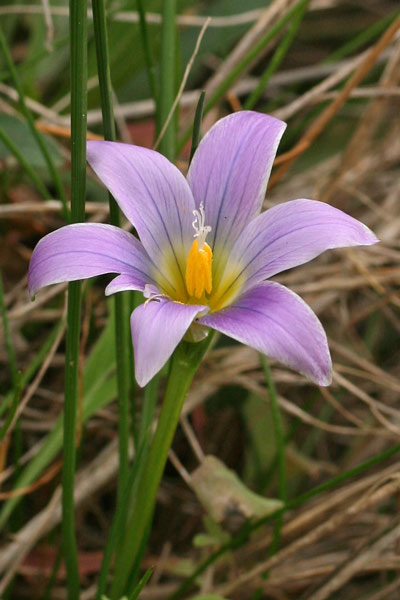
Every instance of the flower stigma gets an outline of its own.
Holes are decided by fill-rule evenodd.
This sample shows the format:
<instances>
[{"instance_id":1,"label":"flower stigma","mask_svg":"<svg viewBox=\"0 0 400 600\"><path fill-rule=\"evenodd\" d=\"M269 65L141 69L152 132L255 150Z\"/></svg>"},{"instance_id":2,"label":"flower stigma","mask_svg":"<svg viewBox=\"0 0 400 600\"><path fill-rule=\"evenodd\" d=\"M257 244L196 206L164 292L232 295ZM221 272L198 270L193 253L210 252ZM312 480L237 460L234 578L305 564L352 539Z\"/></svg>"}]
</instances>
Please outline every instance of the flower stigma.
<instances>
[{"instance_id":1,"label":"flower stigma","mask_svg":"<svg viewBox=\"0 0 400 600\"><path fill-rule=\"evenodd\" d=\"M204 204L200 203L199 210L194 210L193 214L195 218L192 224L194 231L194 240L188 255L186 267L185 280L187 291L190 296L200 299L205 293L210 294L212 289L212 262L213 256L211 248L205 241L207 234L211 231L211 227L205 225L205 217Z\"/></svg>"}]
</instances>

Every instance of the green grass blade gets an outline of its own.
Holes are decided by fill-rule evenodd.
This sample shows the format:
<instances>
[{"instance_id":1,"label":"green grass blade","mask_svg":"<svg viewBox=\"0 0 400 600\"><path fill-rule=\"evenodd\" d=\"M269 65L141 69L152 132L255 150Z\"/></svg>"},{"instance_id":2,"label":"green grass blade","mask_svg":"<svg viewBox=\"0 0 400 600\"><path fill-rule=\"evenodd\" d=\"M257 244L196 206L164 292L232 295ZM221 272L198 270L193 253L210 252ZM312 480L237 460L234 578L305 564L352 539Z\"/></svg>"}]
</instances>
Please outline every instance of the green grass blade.
<instances>
[{"instance_id":1,"label":"green grass blade","mask_svg":"<svg viewBox=\"0 0 400 600\"><path fill-rule=\"evenodd\" d=\"M168 118L170 110L174 102L175 88L176 64L176 29L175 25L176 7L176 0L165 0L162 4L162 29L161 52L160 77L160 87L159 102L157 118L157 134L159 134ZM176 150L175 127L174 118L171 118L170 122L165 131L158 150L173 162Z\"/></svg>"},{"instance_id":2,"label":"green grass blade","mask_svg":"<svg viewBox=\"0 0 400 600\"><path fill-rule=\"evenodd\" d=\"M0 308L2 320L5 342L7 352L8 356L9 366L11 377L14 389L15 389L17 382L18 377L18 373L15 350L9 325L7 310L5 303L4 293L3 280L1 272L0 273Z\"/></svg>"},{"instance_id":3,"label":"green grass blade","mask_svg":"<svg viewBox=\"0 0 400 600\"><path fill-rule=\"evenodd\" d=\"M145 9L143 0L137 0L137 6L139 17L139 24L143 47L150 90L157 108L158 102L158 90L154 63L150 43L149 44L148 28L146 20Z\"/></svg>"},{"instance_id":4,"label":"green grass blade","mask_svg":"<svg viewBox=\"0 0 400 600\"><path fill-rule=\"evenodd\" d=\"M96 600L100 600L102 596L106 591L107 579L113 557L118 543L121 539L125 526L128 513L138 489L138 483L143 472L149 451L152 434L152 429L156 408L158 392L159 376L157 375L148 383L143 392L143 403L137 435L137 442L135 442L135 456L127 484L120 502L117 503L117 508L107 540L104 552L99 576Z\"/></svg>"},{"instance_id":5,"label":"green grass blade","mask_svg":"<svg viewBox=\"0 0 400 600\"><path fill-rule=\"evenodd\" d=\"M8 46L6 39L0 26L0 46L3 52L10 75L19 97L19 101L22 112L24 115L31 131L40 149L48 167L50 173L58 194L63 206L63 210L64 218L68 221L69 217L66 194L59 175L48 149L45 144L41 135L36 129L32 115L25 102L24 95L19 80Z\"/></svg>"},{"instance_id":6,"label":"green grass blade","mask_svg":"<svg viewBox=\"0 0 400 600\"><path fill-rule=\"evenodd\" d=\"M181 342L173 354L168 382L157 427L140 481L132 513L128 521L125 532L116 556L114 574L111 590L111 600L117 600L124 593L132 570L143 547L143 542L146 536L153 512L157 490L160 482L174 434L178 423L182 405L194 375L201 361L213 338L212 332L205 340L196 344Z\"/></svg>"},{"instance_id":7,"label":"green grass blade","mask_svg":"<svg viewBox=\"0 0 400 600\"><path fill-rule=\"evenodd\" d=\"M294 15L287 32L283 39L278 46L271 59L266 69L260 78L259 82L255 89L254 89L244 105L244 110L249 110L253 108L261 96L270 78L278 68L284 58L292 43L300 26L310 0L306 0L298 5L298 9Z\"/></svg>"},{"instance_id":8,"label":"green grass blade","mask_svg":"<svg viewBox=\"0 0 400 600\"><path fill-rule=\"evenodd\" d=\"M63 323L58 322L42 346L28 367L21 376L21 388L25 387L36 373L43 362L53 343L58 334ZM0 409L0 418L10 405L13 398L13 392L7 394L1 404Z\"/></svg>"},{"instance_id":9,"label":"green grass blade","mask_svg":"<svg viewBox=\"0 0 400 600\"><path fill-rule=\"evenodd\" d=\"M299 0L299 2L283 15L273 27L268 31L264 37L257 42L247 54L232 71L209 99L204 109L204 114L207 114L211 109L223 96L242 73L257 57L264 49L269 42L272 41L291 20L299 7L310 0ZM193 126L190 126L179 143L178 150L181 150L192 134Z\"/></svg>"},{"instance_id":10,"label":"green grass blade","mask_svg":"<svg viewBox=\"0 0 400 600\"><path fill-rule=\"evenodd\" d=\"M143 576L135 587L131 594L129 596L128 600L137 600L138 597L141 592L149 580L153 572L154 568L150 566L146 571Z\"/></svg>"},{"instance_id":11,"label":"green grass blade","mask_svg":"<svg viewBox=\"0 0 400 600\"><path fill-rule=\"evenodd\" d=\"M113 310L107 324L86 362L83 377L83 396L82 425L96 412L105 406L116 397L116 380L113 374L115 370L115 360L113 344L114 320ZM63 413L57 420L52 431L48 434L36 456L24 468L15 484L16 489L28 486L38 477L62 449L63 441ZM47 339L32 363L22 376L23 386L28 383L42 363L60 330L62 323L58 323ZM6 501L0 509L0 530L5 526L13 512L21 501L21 497L14 497ZM8 407L11 403L13 396L11 394L6 397ZM99 372L99 365L107 366Z\"/></svg>"},{"instance_id":12,"label":"green grass blade","mask_svg":"<svg viewBox=\"0 0 400 600\"><path fill-rule=\"evenodd\" d=\"M286 465L285 442L285 434L278 400L275 386L269 364L267 359L264 355L260 354L260 358L268 391L271 411L275 434L277 456L278 460L279 499L285 504L287 499L287 482ZM271 549L271 553L275 553L279 548L283 518L283 514L275 520L274 537Z\"/></svg>"},{"instance_id":13,"label":"green grass blade","mask_svg":"<svg viewBox=\"0 0 400 600\"><path fill-rule=\"evenodd\" d=\"M400 11L397 10L393 13L385 16L368 27L353 37L346 43L341 46L327 57L325 58L324 63L333 63L346 57L360 49L363 46L369 43L375 38L382 34L385 29L390 26L393 21L399 16Z\"/></svg>"},{"instance_id":14,"label":"green grass blade","mask_svg":"<svg viewBox=\"0 0 400 600\"><path fill-rule=\"evenodd\" d=\"M63 447L62 496L62 527L64 556L66 567L68 600L75 600L79 599L80 587L77 548L75 530L74 499L74 484L76 464L76 432L78 395L79 391L78 380L81 301L81 282L73 282L68 284L68 295L65 384L64 434ZM83 221L85 216L86 152L87 72L87 2L83 0L70 0L70 19L71 107L71 219L74 223Z\"/></svg>"},{"instance_id":15,"label":"green grass blade","mask_svg":"<svg viewBox=\"0 0 400 600\"><path fill-rule=\"evenodd\" d=\"M39 192L45 200L51 199L51 195L44 184L38 176L36 172L29 164L23 155L19 150L12 140L1 127L0 130L0 140L7 146L10 151L19 162L36 187Z\"/></svg>"},{"instance_id":16,"label":"green grass blade","mask_svg":"<svg viewBox=\"0 0 400 600\"><path fill-rule=\"evenodd\" d=\"M197 148L200 142L201 136L201 127L203 115L205 99L205 91L203 90L200 95L196 109L193 125L193 131L191 149L189 163L190 164Z\"/></svg>"},{"instance_id":17,"label":"green grass blade","mask_svg":"<svg viewBox=\"0 0 400 600\"><path fill-rule=\"evenodd\" d=\"M20 400L22 385L22 379L21 372L17 372L16 377L14 383L14 395L12 404L9 412L0 430L0 444L4 438L13 420Z\"/></svg>"},{"instance_id":18,"label":"green grass blade","mask_svg":"<svg viewBox=\"0 0 400 600\"><path fill-rule=\"evenodd\" d=\"M115 305L115 350L117 370L119 412L119 466L118 497L120 498L128 480L129 464L130 404L130 392L132 372L129 349L130 342L129 328L128 305L129 297L125 294L116 294L114 299ZM93 12L93 20L101 100L104 135L106 140L115 141L116 138L112 99L112 89L111 80L105 4L104 0L93 0L92 4ZM110 221L112 225L120 226L120 215L118 207L113 197L109 193Z\"/></svg>"},{"instance_id":19,"label":"green grass blade","mask_svg":"<svg viewBox=\"0 0 400 600\"><path fill-rule=\"evenodd\" d=\"M107 539L103 554L101 566L99 574L96 599L100 600L103 596L106 590L108 577L115 551L122 538L132 498L137 488L137 481L141 474L144 462L146 458L146 446L142 444L135 453L134 462L129 474L127 484L121 495L121 501L118 502L116 510Z\"/></svg>"}]
</instances>

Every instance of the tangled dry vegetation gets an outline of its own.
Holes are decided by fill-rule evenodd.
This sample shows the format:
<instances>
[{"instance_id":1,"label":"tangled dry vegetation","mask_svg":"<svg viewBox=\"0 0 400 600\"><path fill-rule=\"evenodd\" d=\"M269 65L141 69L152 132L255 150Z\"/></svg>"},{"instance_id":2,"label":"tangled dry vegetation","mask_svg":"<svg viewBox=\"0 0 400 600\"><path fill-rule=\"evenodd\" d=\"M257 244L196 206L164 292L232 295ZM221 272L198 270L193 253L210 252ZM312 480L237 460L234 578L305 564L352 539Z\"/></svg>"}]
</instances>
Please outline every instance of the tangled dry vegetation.
<instances>
[{"instance_id":1,"label":"tangled dry vegetation","mask_svg":"<svg viewBox=\"0 0 400 600\"><path fill-rule=\"evenodd\" d=\"M372 43L345 59L315 66L309 36L295 43L281 69L270 79L263 102L273 97L285 98L273 112L300 130L278 158L264 207L301 196L329 202L366 223L382 241L373 247L330 251L308 264L276 278L302 296L318 315L327 332L334 365L333 385L317 390L302 377L273 362L271 366L286 429L286 459L290 501L396 446L400 438L400 330L398 285L400 281L400 21L398 16ZM262 524L212 562L195 581L202 593L232 598L262 598L278 600L395 600L400 595L399 453L393 455L285 510L279 548L272 556L273 523ZM155 566L155 572L140 597L153 600L172 597L186 576L236 534L236 527L228 522L216 532L203 522L204 512L194 492L191 474L208 454L217 455L255 490L270 497L277 497L274 447L267 388L257 352L221 339L204 361L189 394L161 489L145 566ZM59 452L20 489L13 489L18 474L32 461L62 410L63 348L64 323L49 340L45 359L23 388L16 412L0 449L1 500L23 497L10 522L0 550L1 597L42 597L56 561L51 598L64 598L64 570L57 560L60 537ZM64 318L63 284L46 289L32 304L28 298L25 276L32 246L42 234L60 225L58 200L43 202L28 184L14 183L6 189L5 171L17 168L11 159L2 164L4 192L0 212L2 223L1 259L8 316L19 367L30 365L56 320ZM117 465L116 408L112 396L88 418L81 415L80 454L76 493L81 576L87 588L81 598L95 598L95 579L113 510ZM275 0L268 11L260 11L250 29L222 62L208 61L216 69L204 87L210 95L248 49L291 3ZM82 368L106 322L107 312L102 285L87 285L84 304L81 348ZM238 110L257 80L257 67L232 85L224 100L206 117L206 126L229 110ZM344 3L335 0L311 4L309 19L315 24L317 9L332 26L341 20ZM130 122L152 107L141 102L120 107L121 133L128 137ZM353 14L378 20L396 6L393 2L372 2L369 14L355 1ZM44 106L37 108L41 129L65 128L65 116L46 117ZM107 220L107 204L90 201L87 212L89 221ZM6 345L0 351L2 391L9 389ZM192 117L191 92L183 93L184 121ZM210 545L193 544L194 535L207 532ZM11 91L1 88L3 106L10 112ZM15 575L12 596L2 596ZM90 128L96 129L95 111L89 114ZM13 460L18 443L21 451L18 464Z\"/></svg>"}]
</instances>

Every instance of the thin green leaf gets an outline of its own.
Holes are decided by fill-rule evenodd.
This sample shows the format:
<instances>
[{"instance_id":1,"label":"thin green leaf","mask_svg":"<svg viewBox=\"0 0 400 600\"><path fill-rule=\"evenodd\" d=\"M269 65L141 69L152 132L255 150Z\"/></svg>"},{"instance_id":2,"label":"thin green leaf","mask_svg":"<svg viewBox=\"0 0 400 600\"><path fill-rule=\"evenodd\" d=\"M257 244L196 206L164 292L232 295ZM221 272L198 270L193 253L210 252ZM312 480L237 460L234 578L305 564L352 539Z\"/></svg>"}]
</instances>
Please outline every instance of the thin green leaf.
<instances>
[{"instance_id":1,"label":"thin green leaf","mask_svg":"<svg viewBox=\"0 0 400 600\"><path fill-rule=\"evenodd\" d=\"M14 64L10 53L6 39L1 28L0 29L0 46L3 52L12 80L17 91L22 112L26 119L30 129L43 155L63 206L64 217L68 220L69 214L65 191L58 173L50 153L40 133L37 130L32 115L25 102L24 96Z\"/></svg>"},{"instance_id":2,"label":"thin green leaf","mask_svg":"<svg viewBox=\"0 0 400 600\"><path fill-rule=\"evenodd\" d=\"M130 365L129 346L130 342L127 303L129 299L126 294L116 294L114 299L115 305L115 352L117 368L119 411L119 468L118 497L120 498L123 490L125 489L129 470L130 398L131 377L132 369ZM108 40L105 4L104 0L93 0L92 4L93 12L93 20L101 100L104 135L107 140L115 141L116 137L113 109ZM120 215L118 207L113 197L109 193L110 221L112 225L120 226Z\"/></svg>"},{"instance_id":3,"label":"thin green leaf","mask_svg":"<svg viewBox=\"0 0 400 600\"><path fill-rule=\"evenodd\" d=\"M10 371L14 389L16 388L18 376L18 372L15 351L10 328L8 318L7 312L7 308L5 304L4 292L3 279L0 271L0 309L2 320L5 342L8 358Z\"/></svg>"},{"instance_id":4,"label":"thin green leaf","mask_svg":"<svg viewBox=\"0 0 400 600\"><path fill-rule=\"evenodd\" d=\"M252 109L261 96L270 78L280 65L292 43L300 26L308 6L309 0L306 0L298 5L298 9L294 15L287 32L274 53L259 81L257 85L245 103L243 108L246 110Z\"/></svg>"},{"instance_id":5,"label":"thin green leaf","mask_svg":"<svg viewBox=\"0 0 400 600\"><path fill-rule=\"evenodd\" d=\"M143 0L137 0L137 6L139 17L139 21L140 31L146 64L147 74L148 77L150 90L156 106L158 105L158 90L155 72L155 68L151 48L149 41L148 30Z\"/></svg>"},{"instance_id":6,"label":"thin green leaf","mask_svg":"<svg viewBox=\"0 0 400 600\"><path fill-rule=\"evenodd\" d=\"M115 370L115 360L113 344L114 326L114 316L112 310L111 315L107 324L86 362L83 377L82 424L84 425L93 414L111 402L116 396L116 378L112 375ZM46 437L39 451L23 470L15 484L16 489L28 486L38 477L63 448L63 431L64 417L62 413L57 420L52 431ZM23 386L28 383L42 363L60 330L62 324L58 323L33 361L22 377ZM5 502L0 511L0 530L4 527L15 509L21 501L21 497L14 497ZM10 395L6 397L8 407L14 397Z\"/></svg>"},{"instance_id":7,"label":"thin green leaf","mask_svg":"<svg viewBox=\"0 0 400 600\"><path fill-rule=\"evenodd\" d=\"M46 201L52 198L46 187L37 174L37 172L33 169L25 158L23 154L4 130L0 126L0 139L8 149L14 156L19 162L36 187L39 192Z\"/></svg>"},{"instance_id":8,"label":"thin green leaf","mask_svg":"<svg viewBox=\"0 0 400 600\"><path fill-rule=\"evenodd\" d=\"M287 498L287 483L286 466L285 433L275 386L267 358L260 353L260 358L268 391L272 417L274 425L278 465L279 493L279 498L285 505ZM281 530L283 522L283 515L281 515L275 520L274 533L274 538L271 547L271 554L275 553L279 547L281 534Z\"/></svg>"},{"instance_id":9,"label":"thin green leaf","mask_svg":"<svg viewBox=\"0 0 400 600\"><path fill-rule=\"evenodd\" d=\"M131 594L129 595L128 600L137 600L138 597L141 592L149 580L154 570L154 568L152 567L147 569L143 576L135 587Z\"/></svg>"},{"instance_id":10,"label":"thin green leaf","mask_svg":"<svg viewBox=\"0 0 400 600\"><path fill-rule=\"evenodd\" d=\"M204 109L204 114L207 114L211 109L223 96L242 73L262 52L266 46L286 25L292 18L300 6L310 0L300 0L293 7L282 16L279 20L267 33L264 37L255 44L247 54L224 80L207 102ZM179 144L178 151L186 144L192 133L193 125L185 133Z\"/></svg>"},{"instance_id":11,"label":"thin green leaf","mask_svg":"<svg viewBox=\"0 0 400 600\"><path fill-rule=\"evenodd\" d=\"M81 282L71 282L68 287L67 331L66 344L65 383L64 435L63 442L62 501L62 523L63 545L66 568L68 600L78 600L80 593L80 588L77 547L75 529L74 492L74 484L76 464L76 431L78 398L79 388L78 383L81 299ZM87 0L70 0L71 94L71 218L74 223L83 221L85 216L86 152L87 72Z\"/></svg>"},{"instance_id":12,"label":"thin green leaf","mask_svg":"<svg viewBox=\"0 0 400 600\"><path fill-rule=\"evenodd\" d=\"M200 142L201 136L201 127L203 115L204 106L205 98L205 91L203 90L200 95L197 105L193 125L192 143L191 147L189 165Z\"/></svg>"},{"instance_id":13,"label":"thin green leaf","mask_svg":"<svg viewBox=\"0 0 400 600\"><path fill-rule=\"evenodd\" d=\"M12 404L9 412L0 430L0 444L4 438L7 434L9 428L14 418L18 405L20 401L22 385L22 377L21 372L17 372L14 384L14 395Z\"/></svg>"},{"instance_id":14,"label":"thin green leaf","mask_svg":"<svg viewBox=\"0 0 400 600\"><path fill-rule=\"evenodd\" d=\"M174 102L175 88L176 25L175 24L176 10L176 0L165 0L162 4L162 32L161 53L160 76L160 86L159 103L157 115L157 134L160 133L169 116L170 110ZM159 147L160 152L166 156L169 160L173 161L175 156L176 146L174 119L172 117L165 131Z\"/></svg>"}]
</instances>

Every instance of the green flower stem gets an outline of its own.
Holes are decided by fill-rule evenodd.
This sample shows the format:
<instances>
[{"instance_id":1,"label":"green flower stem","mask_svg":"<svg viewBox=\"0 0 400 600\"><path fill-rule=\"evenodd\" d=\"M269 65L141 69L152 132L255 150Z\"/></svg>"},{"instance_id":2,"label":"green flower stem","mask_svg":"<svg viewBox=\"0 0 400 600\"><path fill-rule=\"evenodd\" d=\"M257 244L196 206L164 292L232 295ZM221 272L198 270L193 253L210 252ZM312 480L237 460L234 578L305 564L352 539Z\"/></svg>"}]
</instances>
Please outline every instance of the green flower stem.
<instances>
[{"instance_id":1,"label":"green flower stem","mask_svg":"<svg viewBox=\"0 0 400 600\"><path fill-rule=\"evenodd\" d=\"M183 403L192 380L214 336L211 332L205 340L196 344L181 341L172 358L168 382L157 426L139 485L135 503L127 525L125 534L115 561L115 568L111 594L112 600L117 600L125 593L129 592L126 587L130 573L142 544L154 507L157 491L167 459L169 450L177 427Z\"/></svg>"},{"instance_id":2,"label":"green flower stem","mask_svg":"<svg viewBox=\"0 0 400 600\"><path fill-rule=\"evenodd\" d=\"M132 500L137 493L138 486L148 454L152 433L152 428L156 407L158 391L159 375L156 375L147 385L144 389L143 394L143 404L137 437L137 441L135 441L135 453L133 465L130 471L126 487L117 506L116 512L107 539L98 580L98 586L96 600L101 600L102 596L106 592L107 580L110 567L115 550L121 539L125 526L129 509L132 504Z\"/></svg>"},{"instance_id":3,"label":"green flower stem","mask_svg":"<svg viewBox=\"0 0 400 600\"><path fill-rule=\"evenodd\" d=\"M287 498L287 482L286 467L285 444L285 434L278 400L275 386L268 361L264 355L260 354L260 359L262 366L268 390L270 404L275 434L276 448L278 463L279 494L279 498L285 505ZM281 514L275 519L274 537L271 548L271 553L275 553L278 549L280 543L281 531L283 520L283 514Z\"/></svg>"},{"instance_id":4,"label":"green flower stem","mask_svg":"<svg viewBox=\"0 0 400 600\"><path fill-rule=\"evenodd\" d=\"M64 556L66 567L68 600L79 600L80 587L77 550L75 532L74 499L74 485L76 462L76 426L77 402L79 390L78 384L81 298L81 282L71 282L68 287L68 298L66 350L64 428L62 488L62 527ZM84 220L85 212L86 155L87 75L87 0L70 0L70 33L71 95L71 222L80 222Z\"/></svg>"},{"instance_id":5,"label":"green flower stem","mask_svg":"<svg viewBox=\"0 0 400 600\"><path fill-rule=\"evenodd\" d=\"M261 96L271 76L278 68L290 47L300 26L310 0L306 0L306 1L298 5L298 9L289 25L288 30L270 60L266 69L260 78L259 83L248 98L246 102L243 106L244 110L251 110L254 106Z\"/></svg>"},{"instance_id":6,"label":"green flower stem","mask_svg":"<svg viewBox=\"0 0 400 600\"><path fill-rule=\"evenodd\" d=\"M143 400L141 413L137 436L137 448L145 447L149 448L153 432L152 433L153 422L155 417L160 377L158 373L146 386L143 391Z\"/></svg>"},{"instance_id":7,"label":"green flower stem","mask_svg":"<svg viewBox=\"0 0 400 600\"><path fill-rule=\"evenodd\" d=\"M175 25L176 7L176 0L165 0L162 4L162 27L161 50L160 79L160 86L159 103L157 109L157 135L158 135L167 119L174 100L175 90L176 62L176 29ZM159 146L159 151L166 156L169 160L173 161L175 157L176 146L175 131L175 121L172 117Z\"/></svg>"},{"instance_id":8,"label":"green flower stem","mask_svg":"<svg viewBox=\"0 0 400 600\"><path fill-rule=\"evenodd\" d=\"M116 294L114 298L115 308L115 345L119 410L119 463L118 500L120 501L121 495L126 486L129 472L129 440L130 428L129 424L130 402L130 385L132 368L130 368L129 345L130 345L129 332L128 304L129 298L126 294ZM104 134L106 140L115 141L116 137L112 98L112 90L105 4L104 0L92 0L94 32L98 71ZM121 223L119 209L113 197L109 193L110 220L111 224L119 227Z\"/></svg>"},{"instance_id":9,"label":"green flower stem","mask_svg":"<svg viewBox=\"0 0 400 600\"><path fill-rule=\"evenodd\" d=\"M32 115L25 102L23 91L19 81L18 75L11 56L6 39L0 27L0 46L3 52L10 75L18 94L20 106L33 136L36 141L45 160L52 178L58 194L63 206L63 213L66 220L69 220L69 215L66 194L59 175L53 161L50 153L41 135L36 128Z\"/></svg>"}]
</instances>

